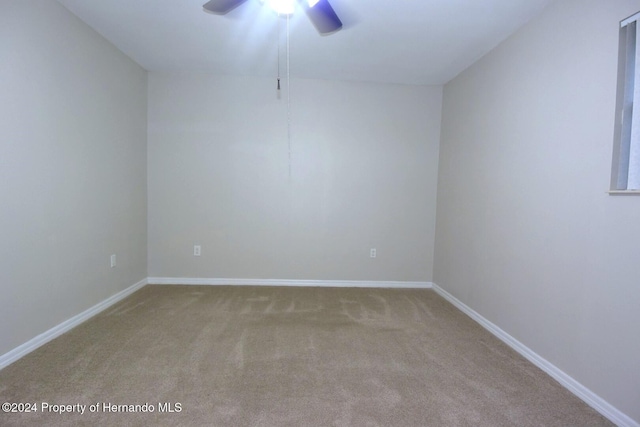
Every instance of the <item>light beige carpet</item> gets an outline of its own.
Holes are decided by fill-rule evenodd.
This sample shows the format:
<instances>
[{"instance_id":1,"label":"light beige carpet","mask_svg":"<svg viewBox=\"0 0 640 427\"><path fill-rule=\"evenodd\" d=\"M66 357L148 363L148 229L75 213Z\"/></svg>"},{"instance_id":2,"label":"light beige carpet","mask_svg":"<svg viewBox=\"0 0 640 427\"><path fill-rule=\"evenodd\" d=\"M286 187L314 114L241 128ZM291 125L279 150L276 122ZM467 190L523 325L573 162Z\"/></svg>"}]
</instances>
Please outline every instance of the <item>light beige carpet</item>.
<instances>
[{"instance_id":1,"label":"light beige carpet","mask_svg":"<svg viewBox=\"0 0 640 427\"><path fill-rule=\"evenodd\" d=\"M304 426L596 426L612 424L534 366L514 352L431 290L310 288L147 286L99 315L0 371L0 402L35 403L38 413L0 413L0 425L83 425ZM137 405L153 407L154 412L108 412L115 405ZM85 405L85 413L57 414L55 405ZM145 407L120 408L143 411Z\"/></svg>"}]
</instances>

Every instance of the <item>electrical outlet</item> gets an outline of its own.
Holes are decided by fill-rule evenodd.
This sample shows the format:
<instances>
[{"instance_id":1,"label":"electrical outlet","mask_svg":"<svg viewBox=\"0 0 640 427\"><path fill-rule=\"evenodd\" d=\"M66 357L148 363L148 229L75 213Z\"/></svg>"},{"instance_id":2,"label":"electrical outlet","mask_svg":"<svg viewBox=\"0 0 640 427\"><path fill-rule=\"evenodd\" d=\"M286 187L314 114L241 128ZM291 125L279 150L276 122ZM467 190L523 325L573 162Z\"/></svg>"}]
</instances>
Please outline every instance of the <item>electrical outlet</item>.
<instances>
[{"instance_id":1,"label":"electrical outlet","mask_svg":"<svg viewBox=\"0 0 640 427\"><path fill-rule=\"evenodd\" d=\"M116 255L114 254L113 253L110 257L110 267L113 268L116 266Z\"/></svg>"},{"instance_id":2,"label":"electrical outlet","mask_svg":"<svg viewBox=\"0 0 640 427\"><path fill-rule=\"evenodd\" d=\"M371 248L370 251L370 258L376 258L377 254L376 248Z\"/></svg>"},{"instance_id":3,"label":"electrical outlet","mask_svg":"<svg viewBox=\"0 0 640 427\"><path fill-rule=\"evenodd\" d=\"M199 245L194 245L194 256L201 256L201 246Z\"/></svg>"}]
</instances>

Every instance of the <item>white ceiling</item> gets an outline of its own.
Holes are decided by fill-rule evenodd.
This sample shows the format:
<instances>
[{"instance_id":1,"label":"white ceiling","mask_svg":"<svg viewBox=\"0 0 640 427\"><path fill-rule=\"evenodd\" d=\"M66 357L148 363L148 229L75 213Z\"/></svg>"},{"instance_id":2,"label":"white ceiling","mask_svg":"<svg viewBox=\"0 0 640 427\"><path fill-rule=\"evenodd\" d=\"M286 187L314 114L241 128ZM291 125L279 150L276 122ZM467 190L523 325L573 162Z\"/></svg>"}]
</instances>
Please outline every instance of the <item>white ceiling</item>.
<instances>
[{"instance_id":1,"label":"white ceiling","mask_svg":"<svg viewBox=\"0 0 640 427\"><path fill-rule=\"evenodd\" d=\"M290 60L292 77L433 85L446 83L514 32L554 0L331 0L332 5L345 24L342 30L327 36L320 36L301 9L290 18ZM281 67L284 74L286 59L286 21L257 0L250 0L224 16L204 12L202 5L208 0L57 0L147 70L166 72L197 72L267 76L275 76L277 72L278 44L278 26L281 34Z\"/></svg>"}]
</instances>

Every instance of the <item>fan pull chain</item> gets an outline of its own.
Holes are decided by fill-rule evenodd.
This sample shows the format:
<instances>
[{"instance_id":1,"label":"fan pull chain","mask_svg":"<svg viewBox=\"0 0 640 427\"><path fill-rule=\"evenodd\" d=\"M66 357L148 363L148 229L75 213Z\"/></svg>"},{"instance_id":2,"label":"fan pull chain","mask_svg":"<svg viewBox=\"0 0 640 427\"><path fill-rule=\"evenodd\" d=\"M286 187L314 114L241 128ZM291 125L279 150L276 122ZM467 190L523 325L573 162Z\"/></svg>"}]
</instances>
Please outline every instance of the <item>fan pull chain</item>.
<instances>
[{"instance_id":1,"label":"fan pull chain","mask_svg":"<svg viewBox=\"0 0 640 427\"><path fill-rule=\"evenodd\" d=\"M280 45L281 43L280 38L281 40L280 31L280 19L279 19L275 22L277 22L277 83L278 99L279 97L281 88L280 81Z\"/></svg>"},{"instance_id":2,"label":"fan pull chain","mask_svg":"<svg viewBox=\"0 0 640 427\"><path fill-rule=\"evenodd\" d=\"M291 132L291 102L290 79L290 26L289 15L287 15L286 20L286 50L287 94L287 131L288 147L289 169L289 179L291 182L292 174L292 155Z\"/></svg>"}]
</instances>

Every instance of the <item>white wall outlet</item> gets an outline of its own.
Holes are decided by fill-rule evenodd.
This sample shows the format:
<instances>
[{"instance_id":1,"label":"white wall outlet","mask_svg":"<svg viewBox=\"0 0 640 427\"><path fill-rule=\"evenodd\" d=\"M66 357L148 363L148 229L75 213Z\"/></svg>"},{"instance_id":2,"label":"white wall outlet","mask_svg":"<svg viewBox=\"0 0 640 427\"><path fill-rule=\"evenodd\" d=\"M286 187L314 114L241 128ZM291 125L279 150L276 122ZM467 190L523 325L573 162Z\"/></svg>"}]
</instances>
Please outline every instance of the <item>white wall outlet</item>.
<instances>
[{"instance_id":1,"label":"white wall outlet","mask_svg":"<svg viewBox=\"0 0 640 427\"><path fill-rule=\"evenodd\" d=\"M116 266L116 255L114 254L113 253L110 257L110 267L113 268Z\"/></svg>"},{"instance_id":2,"label":"white wall outlet","mask_svg":"<svg viewBox=\"0 0 640 427\"><path fill-rule=\"evenodd\" d=\"M370 251L370 258L376 258L377 254L377 252L376 248L371 248Z\"/></svg>"},{"instance_id":3,"label":"white wall outlet","mask_svg":"<svg viewBox=\"0 0 640 427\"><path fill-rule=\"evenodd\" d=\"M194 256L201 256L201 246L199 245L194 245L194 253L193 251Z\"/></svg>"}]
</instances>

